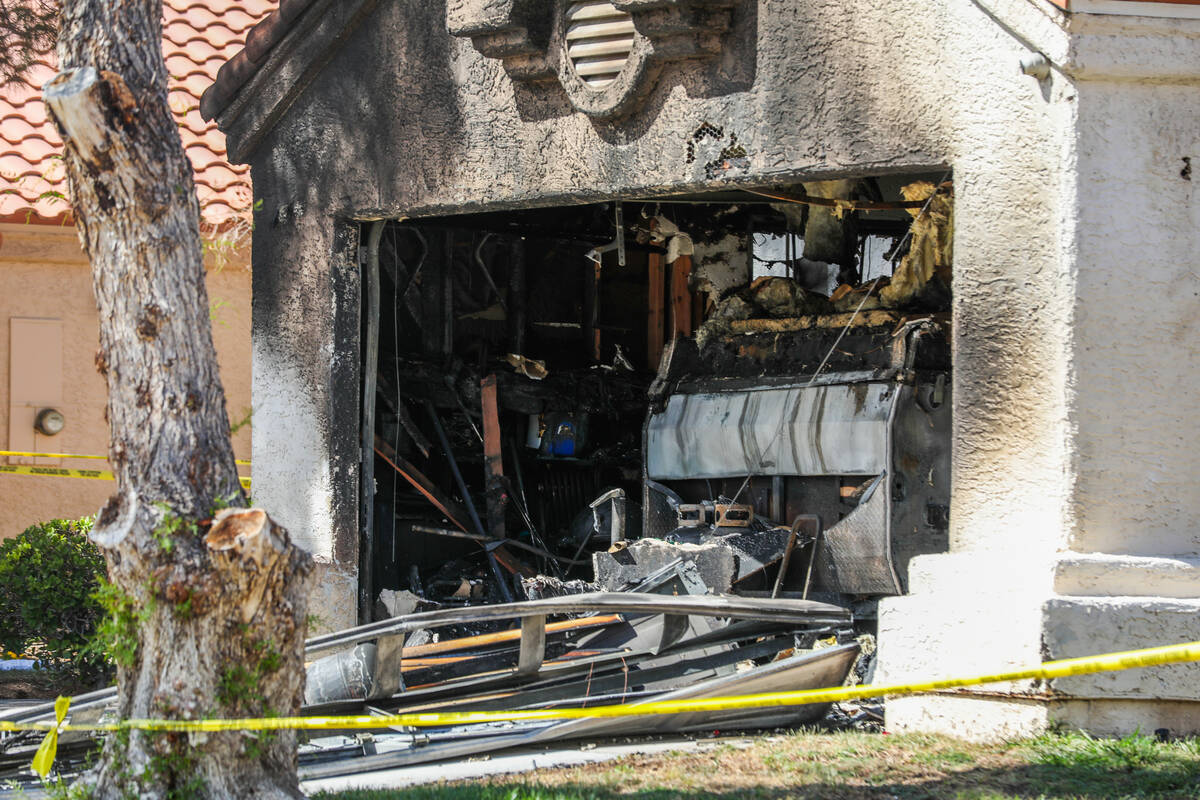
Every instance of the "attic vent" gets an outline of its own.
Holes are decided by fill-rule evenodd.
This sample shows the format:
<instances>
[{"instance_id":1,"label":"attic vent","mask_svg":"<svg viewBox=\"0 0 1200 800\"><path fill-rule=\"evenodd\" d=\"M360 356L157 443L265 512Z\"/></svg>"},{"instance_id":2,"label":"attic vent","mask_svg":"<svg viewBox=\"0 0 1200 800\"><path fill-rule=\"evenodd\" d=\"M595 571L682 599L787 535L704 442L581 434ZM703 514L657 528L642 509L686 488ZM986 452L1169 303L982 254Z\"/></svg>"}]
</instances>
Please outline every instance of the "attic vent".
<instances>
[{"instance_id":1,"label":"attic vent","mask_svg":"<svg viewBox=\"0 0 1200 800\"><path fill-rule=\"evenodd\" d=\"M634 44L635 30L631 14L618 10L609 0L571 0L566 11L566 33L567 55L575 72L589 88L601 90L613 82L629 60Z\"/></svg>"}]
</instances>

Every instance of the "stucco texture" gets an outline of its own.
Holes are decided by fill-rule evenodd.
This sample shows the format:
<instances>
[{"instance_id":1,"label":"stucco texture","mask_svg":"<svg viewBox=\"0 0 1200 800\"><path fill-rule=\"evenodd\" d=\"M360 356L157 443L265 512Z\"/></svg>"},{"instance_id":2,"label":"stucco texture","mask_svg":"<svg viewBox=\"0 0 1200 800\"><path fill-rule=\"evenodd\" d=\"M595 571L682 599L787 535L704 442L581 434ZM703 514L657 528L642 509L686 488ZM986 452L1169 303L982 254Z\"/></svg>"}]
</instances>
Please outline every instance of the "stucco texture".
<instances>
[{"instance_id":1,"label":"stucco texture","mask_svg":"<svg viewBox=\"0 0 1200 800\"><path fill-rule=\"evenodd\" d=\"M99 322L92 291L91 273L72 226L0 224L0 407L5 411L3 449L8 450L13 433L9 430L9 322L12 317L61 320L63 332L62 372L63 394L60 408L67 422L63 431L52 437L35 434L36 451L90 455L108 455L108 427L104 417L107 392L105 382L95 369ZM250 276L244 253L219 267L211 265L207 283L212 314L214 338L231 418L240 420L251 407L250 343ZM0 538L15 536L31 524L55 518L77 518L95 513L116 487L112 481L0 474ZM37 462L78 469L107 469L102 461L58 459ZM250 429L242 428L233 439L238 458L250 459ZM30 464L30 459L3 459L3 463Z\"/></svg>"},{"instance_id":2,"label":"stucco texture","mask_svg":"<svg viewBox=\"0 0 1200 800\"><path fill-rule=\"evenodd\" d=\"M1185 159L1200 153L1200 85L1147 86L1107 81L1086 87L1079 105L1080 135L1090 169L1079 174L1080 190L1090 201L1079 205L1072 384L1072 422L1078 446L1074 503L1078 520L1072 549L1089 552L1163 556L1200 552L1200 504L1196 476L1200 474L1200 436L1193 403L1182 400L1196 395L1195 344L1200 333L1200 275L1195 254L1200 250L1200 175L1190 179Z\"/></svg>"},{"instance_id":3,"label":"stucco texture","mask_svg":"<svg viewBox=\"0 0 1200 800\"><path fill-rule=\"evenodd\" d=\"M313 551L349 567L357 557L358 320L357 221L762 185L915 170L952 170L956 200L953 348L953 467L950 554L915 559L911 596L884 602L881 612L881 680L1035 663L1067 642L1057 631L1079 629L1097 652L1112 640L1105 625L1139 624L1121 605L1084 599L1056 606L1056 563L1069 552L1198 557L1200 427L1188 423L1199 378L1191 356L1197 293L1195 184L1181 175L1185 157L1197 158L1200 22L1066 16L1044 0L822 0L738 3L720 57L670 64L625 118L600 121L574 110L559 85L518 83L465 40L447 34L444 2L389 3L336 2L288 39L220 120L233 154L250 160L260 212L255 235L254 361L260 418L254 430L259 499ZM955 703L908 701L889 711L889 725L937 728L929 709L942 707L947 730L974 717ZM705 122L736 134L747 155L727 170L705 171L723 143L706 141L687 159L689 138ZM1047 708L997 702L986 723L994 731L1045 726ZM1043 79L1022 74L1018 64L1039 52L1053 64ZM1162 635L1200 630L1174 612ZM305 65L326 61L311 81Z\"/></svg>"},{"instance_id":4,"label":"stucco texture","mask_svg":"<svg viewBox=\"0 0 1200 800\"><path fill-rule=\"evenodd\" d=\"M572 110L560 88L523 86L464 40L448 36L441 3L381 3L273 127L256 128L305 59L320 55L348 10L331 6L317 31L292 44L295 55L249 84L247 104L221 118L234 154L247 147L262 208L255 236L257 392L278 412L256 432L260 455L267 439L280 448L280 458L258 462L265 486L279 487L283 522L318 551L333 552L335 537L357 538L344 494L357 496L352 473L336 479L338 449L354 442L355 419L332 416L339 358L329 314L357 315L357 283L339 288L332 279L338 218L437 214L440 210L540 204L694 190L726 183L752 184L953 165L962 223L956 237L956 356L955 399L958 416L953 534L963 547L997 536L1028 538L1027 546L1053 552L1064 530L1064 383L1069 305L1057 223L1071 110L1071 87L1053 82L1048 88L1018 74L1016 61L1028 51L969 2L825 2L739 4L722 56L711 62L671 64L635 111L623 120L599 122ZM747 151L746 167L709 181L703 168L721 144L703 143L693 164L686 160L688 138L704 120L736 133ZM285 455L284 441L324 441L324 449L298 462ZM300 497L330 497L316 515ZM1013 8L1045 18L1023 0Z\"/></svg>"}]
</instances>

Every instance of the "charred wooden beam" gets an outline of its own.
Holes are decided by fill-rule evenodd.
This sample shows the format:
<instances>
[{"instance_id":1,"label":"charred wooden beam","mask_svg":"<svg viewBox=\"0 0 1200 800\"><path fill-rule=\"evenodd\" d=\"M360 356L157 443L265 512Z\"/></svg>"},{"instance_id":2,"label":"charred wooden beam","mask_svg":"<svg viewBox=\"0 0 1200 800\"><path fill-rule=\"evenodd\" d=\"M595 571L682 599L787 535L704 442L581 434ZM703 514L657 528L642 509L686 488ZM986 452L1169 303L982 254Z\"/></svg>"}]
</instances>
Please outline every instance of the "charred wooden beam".
<instances>
[{"instance_id":1,"label":"charred wooden beam","mask_svg":"<svg viewBox=\"0 0 1200 800\"><path fill-rule=\"evenodd\" d=\"M483 378L481 382L481 397L483 417L487 519L487 533L494 539L506 539L505 526L505 509L507 498L507 492L504 480L501 432L498 411L497 377L493 374Z\"/></svg>"},{"instance_id":2,"label":"charred wooden beam","mask_svg":"<svg viewBox=\"0 0 1200 800\"><path fill-rule=\"evenodd\" d=\"M457 503L444 495L438 487L418 469L391 450L390 446L376 436L374 452L380 457L442 513L448 519L464 532L468 531L467 522L467 515Z\"/></svg>"},{"instance_id":3,"label":"charred wooden beam","mask_svg":"<svg viewBox=\"0 0 1200 800\"><path fill-rule=\"evenodd\" d=\"M507 311L509 332L509 352L520 355L524 354L527 322L526 305L527 296L526 287L526 255L525 238L519 237L513 240L511 250L511 263L509 281L508 307Z\"/></svg>"},{"instance_id":4,"label":"charred wooden beam","mask_svg":"<svg viewBox=\"0 0 1200 800\"><path fill-rule=\"evenodd\" d=\"M692 257L685 255L676 259L671 266L671 311L672 339L682 336L690 336L692 332L692 296L688 286L688 280L692 267Z\"/></svg>"},{"instance_id":5,"label":"charred wooden beam","mask_svg":"<svg viewBox=\"0 0 1200 800\"><path fill-rule=\"evenodd\" d=\"M446 235L445 252L445 263L442 271L441 318L441 336L440 340L441 354L445 357L450 357L453 353L454 307L454 258L456 238L454 231L448 231Z\"/></svg>"},{"instance_id":6,"label":"charred wooden beam","mask_svg":"<svg viewBox=\"0 0 1200 800\"><path fill-rule=\"evenodd\" d=\"M414 423L403 400L398 397L394 408L399 423L408 434L417 448L421 451L422 455L428 458L431 444L427 438Z\"/></svg>"},{"instance_id":7,"label":"charred wooden beam","mask_svg":"<svg viewBox=\"0 0 1200 800\"><path fill-rule=\"evenodd\" d=\"M594 363L598 363L601 338L599 326L599 291L601 275L601 256L597 255L596 258L588 257L584 260L584 268L583 286L584 290L583 305L584 312L583 327L583 344L590 360Z\"/></svg>"},{"instance_id":8,"label":"charred wooden beam","mask_svg":"<svg viewBox=\"0 0 1200 800\"><path fill-rule=\"evenodd\" d=\"M661 360L664 345L665 297L665 272L662 254L655 252L648 255L648 301L647 340L647 366L652 371L657 372Z\"/></svg>"}]
</instances>

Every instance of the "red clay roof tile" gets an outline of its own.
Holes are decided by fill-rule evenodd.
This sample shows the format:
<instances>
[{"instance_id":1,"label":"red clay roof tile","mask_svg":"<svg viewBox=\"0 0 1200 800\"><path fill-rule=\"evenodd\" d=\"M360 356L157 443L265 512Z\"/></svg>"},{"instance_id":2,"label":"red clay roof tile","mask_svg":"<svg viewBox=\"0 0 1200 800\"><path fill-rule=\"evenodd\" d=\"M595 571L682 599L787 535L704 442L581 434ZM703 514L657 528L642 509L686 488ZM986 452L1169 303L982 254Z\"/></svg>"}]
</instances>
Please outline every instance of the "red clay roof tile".
<instances>
[{"instance_id":1,"label":"red clay roof tile","mask_svg":"<svg viewBox=\"0 0 1200 800\"><path fill-rule=\"evenodd\" d=\"M193 164L204 226L220 226L249 218L252 199L248 167L227 163L224 137L213 123L204 121L199 111L201 94L212 84L220 67L243 50L247 35L277 7L277 0L164 0L164 49L169 78L169 103L178 120L184 147ZM23 82L0 88L0 221L55 223L70 219L60 138L41 101L40 88L55 72L50 61L39 64Z\"/></svg>"},{"instance_id":2,"label":"red clay roof tile","mask_svg":"<svg viewBox=\"0 0 1200 800\"><path fill-rule=\"evenodd\" d=\"M203 119L212 120L223 111L245 83L251 78L266 59L269 52L286 34L294 20L315 1L313 0L280 0L280 7L255 24L248 36L247 45L220 68L213 83L201 96L200 109Z\"/></svg>"}]
</instances>

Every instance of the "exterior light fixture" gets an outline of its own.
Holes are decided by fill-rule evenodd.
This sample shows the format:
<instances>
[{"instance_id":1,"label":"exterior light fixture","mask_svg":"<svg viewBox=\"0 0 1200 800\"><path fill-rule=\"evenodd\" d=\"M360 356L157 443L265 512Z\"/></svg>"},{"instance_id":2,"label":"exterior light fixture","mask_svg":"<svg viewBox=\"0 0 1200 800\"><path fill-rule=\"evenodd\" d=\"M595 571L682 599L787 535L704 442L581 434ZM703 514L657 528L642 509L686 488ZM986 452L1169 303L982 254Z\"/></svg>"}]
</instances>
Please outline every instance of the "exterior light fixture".
<instances>
[{"instance_id":1,"label":"exterior light fixture","mask_svg":"<svg viewBox=\"0 0 1200 800\"><path fill-rule=\"evenodd\" d=\"M61 432L65 426L65 417L61 412L53 408L48 408L40 410L36 417L34 425L35 430L40 433L47 436L54 436Z\"/></svg>"},{"instance_id":2,"label":"exterior light fixture","mask_svg":"<svg viewBox=\"0 0 1200 800\"><path fill-rule=\"evenodd\" d=\"M1043 53L1031 53L1020 60L1020 67L1023 74L1034 77L1039 81L1044 80L1050 76L1051 64L1048 58Z\"/></svg>"}]
</instances>

